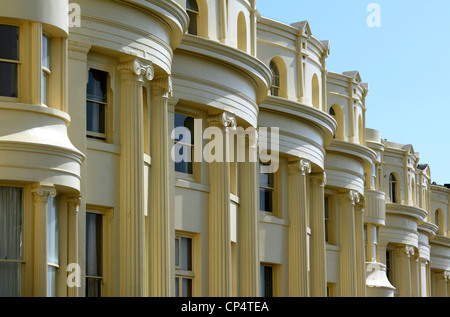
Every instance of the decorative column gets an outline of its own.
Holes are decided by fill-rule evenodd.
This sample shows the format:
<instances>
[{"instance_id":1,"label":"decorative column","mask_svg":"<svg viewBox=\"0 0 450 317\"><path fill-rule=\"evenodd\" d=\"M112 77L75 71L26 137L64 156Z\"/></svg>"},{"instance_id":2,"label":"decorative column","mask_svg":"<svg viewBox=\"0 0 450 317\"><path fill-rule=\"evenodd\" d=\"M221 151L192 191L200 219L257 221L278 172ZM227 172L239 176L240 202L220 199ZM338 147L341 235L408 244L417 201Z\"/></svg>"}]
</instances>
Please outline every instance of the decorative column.
<instances>
[{"instance_id":1,"label":"decorative column","mask_svg":"<svg viewBox=\"0 0 450 317\"><path fill-rule=\"evenodd\" d=\"M288 162L289 174L289 187L288 191L289 199L289 255L289 297L307 297L309 288L308 275L308 255L307 232L307 210L308 206L307 185L307 174L311 173L311 166L309 161L304 159Z\"/></svg>"},{"instance_id":2,"label":"decorative column","mask_svg":"<svg viewBox=\"0 0 450 317\"><path fill-rule=\"evenodd\" d=\"M365 255L364 232L364 197L355 207L355 233L356 255L356 262L357 272L356 270L357 278L357 297L366 297L366 276Z\"/></svg>"},{"instance_id":3,"label":"decorative column","mask_svg":"<svg viewBox=\"0 0 450 317\"><path fill-rule=\"evenodd\" d=\"M397 273L398 271L398 288L400 297L412 297L411 280L411 258L414 254L414 246L407 245L397 249L398 268Z\"/></svg>"},{"instance_id":4,"label":"decorative column","mask_svg":"<svg viewBox=\"0 0 450 317\"><path fill-rule=\"evenodd\" d=\"M143 126L143 97L142 88L145 77L148 81L153 79L153 68L150 62L141 60L137 58L121 63L118 68L120 72L121 84L120 131L121 154L120 159L120 247L120 277L119 281L120 297L139 297L144 295L144 266L145 256L144 189L144 149Z\"/></svg>"},{"instance_id":5,"label":"decorative column","mask_svg":"<svg viewBox=\"0 0 450 317\"><path fill-rule=\"evenodd\" d=\"M34 221L33 250L33 297L46 297L47 295L47 236L47 218L48 196L55 197L57 193L55 188L51 185L35 184L32 189L33 199Z\"/></svg>"},{"instance_id":6,"label":"decorative column","mask_svg":"<svg viewBox=\"0 0 450 317\"><path fill-rule=\"evenodd\" d=\"M341 249L340 254L340 268L341 296L346 297L353 297L357 296L357 277L356 252L355 229L355 206L359 201L359 193L353 190L349 190L351 191L340 194L340 245Z\"/></svg>"},{"instance_id":7,"label":"decorative column","mask_svg":"<svg viewBox=\"0 0 450 317\"><path fill-rule=\"evenodd\" d=\"M68 243L68 264L74 263L79 265L78 251L79 247L78 243L79 239L78 231L79 225L79 213L81 200L80 197L75 197L73 198L68 198ZM79 287L68 287L68 297L79 297Z\"/></svg>"},{"instance_id":8,"label":"decorative column","mask_svg":"<svg viewBox=\"0 0 450 317\"><path fill-rule=\"evenodd\" d=\"M450 277L450 272L448 271L444 271L440 272L436 272L435 277L436 275L436 297L448 297L448 292L447 285L449 281Z\"/></svg>"},{"instance_id":9,"label":"decorative column","mask_svg":"<svg viewBox=\"0 0 450 317\"><path fill-rule=\"evenodd\" d=\"M259 169L259 164L257 160L257 132L255 130L253 135L247 136L238 135L238 138L242 138L240 143L241 147L238 150L245 154L245 162L239 162L240 201L238 225L239 265L239 297L256 297L260 296L260 269L258 229L259 219L258 221L259 205L259 185L258 181ZM249 146L247 151L246 143Z\"/></svg>"},{"instance_id":10,"label":"decorative column","mask_svg":"<svg viewBox=\"0 0 450 317\"><path fill-rule=\"evenodd\" d=\"M149 278L150 296L157 297L164 297L173 296L172 292L174 281L171 275L171 270L174 265L171 261L172 247L175 232L171 230L170 217L170 199L169 195L171 175L170 173L173 166L169 150L169 119L168 104L172 89L172 81L171 77L160 78L153 80L151 87L151 154L152 160L150 186L150 196L149 203L150 207L148 220L149 236L148 250L149 254Z\"/></svg>"},{"instance_id":11,"label":"decorative column","mask_svg":"<svg viewBox=\"0 0 450 317\"><path fill-rule=\"evenodd\" d=\"M411 281L412 293L412 297L420 297L420 273L419 256L416 256L411 258Z\"/></svg>"},{"instance_id":12,"label":"decorative column","mask_svg":"<svg viewBox=\"0 0 450 317\"><path fill-rule=\"evenodd\" d=\"M326 179L325 173L310 174L311 188L311 207L310 205L311 222L311 289L313 297L326 297L327 295L326 255L325 226L325 219L324 215L325 211L324 202L325 194L324 192Z\"/></svg>"},{"instance_id":13,"label":"decorative column","mask_svg":"<svg viewBox=\"0 0 450 317\"><path fill-rule=\"evenodd\" d=\"M222 155L212 161L210 157L204 157L209 163L209 182L210 186L209 199L209 262L209 296L214 297L228 297L232 295L232 286L231 282L232 278L231 253L230 216L230 180L229 145L230 129L236 129L236 121L234 115L224 112L220 114L211 116L208 119L209 128L215 136L216 154L221 151Z\"/></svg>"}]
</instances>

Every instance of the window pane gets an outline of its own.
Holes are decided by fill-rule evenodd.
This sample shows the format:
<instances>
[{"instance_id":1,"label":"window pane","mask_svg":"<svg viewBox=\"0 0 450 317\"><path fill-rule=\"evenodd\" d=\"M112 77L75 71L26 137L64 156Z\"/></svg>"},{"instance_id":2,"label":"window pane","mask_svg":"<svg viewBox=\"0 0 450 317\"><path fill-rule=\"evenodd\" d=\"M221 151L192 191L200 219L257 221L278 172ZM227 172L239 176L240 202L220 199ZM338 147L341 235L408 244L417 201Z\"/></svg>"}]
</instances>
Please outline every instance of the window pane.
<instances>
[{"instance_id":1,"label":"window pane","mask_svg":"<svg viewBox=\"0 0 450 317\"><path fill-rule=\"evenodd\" d=\"M189 140L183 139L184 143L187 143L193 145L194 143L194 118L189 116L184 115L177 113L175 113L174 118L174 126L175 128L182 127L186 128L190 131L191 139ZM175 139L175 141L179 142L182 136L178 136L177 135L178 139Z\"/></svg>"},{"instance_id":2,"label":"window pane","mask_svg":"<svg viewBox=\"0 0 450 317\"><path fill-rule=\"evenodd\" d=\"M274 211L273 210L273 198L272 200L273 191L269 189L261 188L260 189L260 210L270 212Z\"/></svg>"},{"instance_id":3,"label":"window pane","mask_svg":"<svg viewBox=\"0 0 450 317\"><path fill-rule=\"evenodd\" d=\"M5 260L22 260L23 252L23 189L21 188L0 186L0 259ZM21 288L22 282L21 277L22 267L22 263L14 263L0 262L0 297L13 296L21 296Z\"/></svg>"},{"instance_id":4,"label":"window pane","mask_svg":"<svg viewBox=\"0 0 450 317\"><path fill-rule=\"evenodd\" d=\"M11 97L17 97L17 64L2 62L0 62L0 96Z\"/></svg>"},{"instance_id":5,"label":"window pane","mask_svg":"<svg viewBox=\"0 0 450 317\"><path fill-rule=\"evenodd\" d=\"M180 297L179 290L179 278L175 278L175 297Z\"/></svg>"},{"instance_id":6,"label":"window pane","mask_svg":"<svg viewBox=\"0 0 450 317\"><path fill-rule=\"evenodd\" d=\"M184 270L192 270L192 239L188 238L181 238L181 269Z\"/></svg>"},{"instance_id":7,"label":"window pane","mask_svg":"<svg viewBox=\"0 0 450 317\"><path fill-rule=\"evenodd\" d=\"M42 37L42 67L44 67L50 70L50 40L48 36L44 34Z\"/></svg>"},{"instance_id":8,"label":"window pane","mask_svg":"<svg viewBox=\"0 0 450 317\"><path fill-rule=\"evenodd\" d=\"M48 266L47 277L47 296L50 297L56 297L57 293L56 294L57 286L57 269L56 267Z\"/></svg>"},{"instance_id":9,"label":"window pane","mask_svg":"<svg viewBox=\"0 0 450 317\"><path fill-rule=\"evenodd\" d=\"M87 131L89 131L97 133L105 133L105 105L87 101Z\"/></svg>"},{"instance_id":10,"label":"window pane","mask_svg":"<svg viewBox=\"0 0 450 317\"><path fill-rule=\"evenodd\" d=\"M198 16L197 13L189 11L187 11L190 21L190 23L188 29L188 33L193 35L197 35L198 32L197 21Z\"/></svg>"},{"instance_id":11,"label":"window pane","mask_svg":"<svg viewBox=\"0 0 450 317\"><path fill-rule=\"evenodd\" d=\"M86 278L86 297L101 297L101 279L90 278Z\"/></svg>"},{"instance_id":12,"label":"window pane","mask_svg":"<svg viewBox=\"0 0 450 317\"><path fill-rule=\"evenodd\" d=\"M86 275L91 276L102 276L102 216L97 214L90 213L86 213Z\"/></svg>"},{"instance_id":13,"label":"window pane","mask_svg":"<svg viewBox=\"0 0 450 317\"><path fill-rule=\"evenodd\" d=\"M48 105L48 100L49 82L49 74L44 71L42 71L42 77L41 90L42 104L47 105Z\"/></svg>"},{"instance_id":14,"label":"window pane","mask_svg":"<svg viewBox=\"0 0 450 317\"><path fill-rule=\"evenodd\" d=\"M272 173L260 173L260 177L259 178L260 182L260 186L273 188L274 186L274 174Z\"/></svg>"},{"instance_id":15,"label":"window pane","mask_svg":"<svg viewBox=\"0 0 450 317\"><path fill-rule=\"evenodd\" d=\"M175 240L175 265L177 268L180 264L179 263L179 240L177 237Z\"/></svg>"},{"instance_id":16,"label":"window pane","mask_svg":"<svg viewBox=\"0 0 450 317\"><path fill-rule=\"evenodd\" d=\"M187 279L183 278L182 281L182 297L192 297L192 281L191 279Z\"/></svg>"},{"instance_id":17,"label":"window pane","mask_svg":"<svg viewBox=\"0 0 450 317\"><path fill-rule=\"evenodd\" d=\"M187 0L186 3L186 8L190 10L196 11L197 12L199 11L197 1L195 0Z\"/></svg>"},{"instance_id":18,"label":"window pane","mask_svg":"<svg viewBox=\"0 0 450 317\"><path fill-rule=\"evenodd\" d=\"M58 242L59 238L58 221L58 199L48 196L47 213L47 262L54 264L59 264L58 257L58 248L59 244Z\"/></svg>"},{"instance_id":19,"label":"window pane","mask_svg":"<svg viewBox=\"0 0 450 317\"><path fill-rule=\"evenodd\" d=\"M96 101L101 102L107 102L107 83L108 73L99 70L91 69L89 72L89 78L87 86L87 99Z\"/></svg>"},{"instance_id":20,"label":"window pane","mask_svg":"<svg viewBox=\"0 0 450 317\"><path fill-rule=\"evenodd\" d=\"M21 277L22 267L22 263L18 263L0 262L0 297L20 297L22 294L22 281Z\"/></svg>"},{"instance_id":21,"label":"window pane","mask_svg":"<svg viewBox=\"0 0 450 317\"><path fill-rule=\"evenodd\" d=\"M0 259L17 260L21 260L23 252L23 192L22 188L0 186Z\"/></svg>"},{"instance_id":22,"label":"window pane","mask_svg":"<svg viewBox=\"0 0 450 317\"><path fill-rule=\"evenodd\" d=\"M19 59L19 46L18 42L19 36L19 31L18 27L6 25L0 25L0 43L3 43L0 46L0 59L17 60Z\"/></svg>"},{"instance_id":23,"label":"window pane","mask_svg":"<svg viewBox=\"0 0 450 317\"><path fill-rule=\"evenodd\" d=\"M272 267L268 266L265 266L261 265L260 268L260 273L261 293L261 297L272 297L273 295L273 276Z\"/></svg>"}]
</instances>

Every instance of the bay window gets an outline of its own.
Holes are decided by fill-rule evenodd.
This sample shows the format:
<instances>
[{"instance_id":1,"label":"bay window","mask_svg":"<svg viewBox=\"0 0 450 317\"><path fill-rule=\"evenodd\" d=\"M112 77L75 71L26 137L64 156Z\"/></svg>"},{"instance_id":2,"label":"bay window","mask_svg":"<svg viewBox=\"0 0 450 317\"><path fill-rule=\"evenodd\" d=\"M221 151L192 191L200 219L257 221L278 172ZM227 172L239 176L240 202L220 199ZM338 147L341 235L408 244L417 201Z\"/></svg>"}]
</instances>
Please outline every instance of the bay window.
<instances>
[{"instance_id":1,"label":"bay window","mask_svg":"<svg viewBox=\"0 0 450 317\"><path fill-rule=\"evenodd\" d=\"M274 179L275 173L264 173L260 172L259 178L260 196L260 210L268 212L274 212L274 200L275 184ZM260 170L261 172L261 167Z\"/></svg>"},{"instance_id":2,"label":"bay window","mask_svg":"<svg viewBox=\"0 0 450 317\"><path fill-rule=\"evenodd\" d=\"M18 98L18 76L19 54L19 28L15 26L0 24L0 97L5 97Z\"/></svg>"}]
</instances>

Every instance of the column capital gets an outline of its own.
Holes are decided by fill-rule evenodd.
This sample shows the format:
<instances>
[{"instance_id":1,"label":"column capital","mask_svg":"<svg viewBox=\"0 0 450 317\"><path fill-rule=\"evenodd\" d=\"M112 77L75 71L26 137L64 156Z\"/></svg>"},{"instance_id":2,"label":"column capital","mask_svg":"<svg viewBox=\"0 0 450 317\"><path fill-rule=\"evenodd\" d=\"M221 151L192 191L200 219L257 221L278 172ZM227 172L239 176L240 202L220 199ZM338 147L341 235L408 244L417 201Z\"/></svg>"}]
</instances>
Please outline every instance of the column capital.
<instances>
[{"instance_id":1,"label":"column capital","mask_svg":"<svg viewBox=\"0 0 450 317\"><path fill-rule=\"evenodd\" d=\"M33 184L32 189L33 197L35 201L46 201L48 197L48 196L55 197L57 194L56 188L52 185L48 184L42 184L38 183L40 184Z\"/></svg>"},{"instance_id":2,"label":"column capital","mask_svg":"<svg viewBox=\"0 0 450 317\"><path fill-rule=\"evenodd\" d=\"M316 183L317 183L321 186L325 187L326 185L326 173L324 172L320 172L322 173L314 173L310 174L310 178L311 182Z\"/></svg>"},{"instance_id":3,"label":"column capital","mask_svg":"<svg viewBox=\"0 0 450 317\"><path fill-rule=\"evenodd\" d=\"M207 120L209 126L215 126L221 128L228 128L235 129L237 125L235 116L231 113L226 111L218 114L210 115Z\"/></svg>"},{"instance_id":4,"label":"column capital","mask_svg":"<svg viewBox=\"0 0 450 317\"><path fill-rule=\"evenodd\" d=\"M402 245L404 246L399 246L397 249L401 255L408 257L408 258L414 255L415 253L414 246L408 245Z\"/></svg>"},{"instance_id":5,"label":"column capital","mask_svg":"<svg viewBox=\"0 0 450 317\"><path fill-rule=\"evenodd\" d=\"M79 213L80 208L81 204L81 197L77 196L72 196L74 197L68 197L67 202L72 208L69 208L69 211L74 211L75 213Z\"/></svg>"},{"instance_id":6,"label":"column capital","mask_svg":"<svg viewBox=\"0 0 450 317\"><path fill-rule=\"evenodd\" d=\"M118 69L121 74L131 74L137 76L139 80L143 80L144 76L148 81L152 81L154 77L154 69L151 61L147 61L136 57L131 59L122 61L118 66Z\"/></svg>"},{"instance_id":7,"label":"column capital","mask_svg":"<svg viewBox=\"0 0 450 317\"><path fill-rule=\"evenodd\" d=\"M444 278L446 281L450 281L450 271L446 270L448 271L445 271L443 272Z\"/></svg>"},{"instance_id":8,"label":"column capital","mask_svg":"<svg viewBox=\"0 0 450 317\"><path fill-rule=\"evenodd\" d=\"M355 205L359 203L360 201L360 197L359 193L355 190L351 190L349 191L340 193L339 196L342 199L350 200L353 205Z\"/></svg>"},{"instance_id":9,"label":"column capital","mask_svg":"<svg viewBox=\"0 0 450 317\"><path fill-rule=\"evenodd\" d=\"M91 49L92 45L84 43L71 40L68 40L68 58L71 59L80 61L85 62L87 62L87 55Z\"/></svg>"},{"instance_id":10,"label":"column capital","mask_svg":"<svg viewBox=\"0 0 450 317\"><path fill-rule=\"evenodd\" d=\"M311 164L309 160L301 158L301 159L296 160L292 161L289 161L288 164L289 173L294 173L299 172L304 175L306 174L310 174L311 172Z\"/></svg>"},{"instance_id":11,"label":"column capital","mask_svg":"<svg viewBox=\"0 0 450 317\"><path fill-rule=\"evenodd\" d=\"M154 94L167 97L167 98L172 97L173 89L173 81L172 76L168 76L166 77L156 78L152 81L151 86L152 94ZM176 102L175 105L178 101L178 99L173 99L177 101Z\"/></svg>"}]
</instances>

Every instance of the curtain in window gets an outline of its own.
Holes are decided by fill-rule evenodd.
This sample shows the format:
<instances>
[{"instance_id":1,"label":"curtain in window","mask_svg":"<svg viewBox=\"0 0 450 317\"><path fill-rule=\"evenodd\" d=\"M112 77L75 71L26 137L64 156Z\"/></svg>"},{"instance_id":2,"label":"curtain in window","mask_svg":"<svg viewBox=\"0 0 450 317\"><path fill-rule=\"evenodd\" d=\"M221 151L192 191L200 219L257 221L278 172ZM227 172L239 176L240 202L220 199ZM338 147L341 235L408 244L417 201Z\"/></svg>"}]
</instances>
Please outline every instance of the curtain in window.
<instances>
[{"instance_id":1,"label":"curtain in window","mask_svg":"<svg viewBox=\"0 0 450 317\"><path fill-rule=\"evenodd\" d=\"M101 296L101 292L102 262L102 215L91 213L86 213L86 274L89 278L86 278L86 297L97 297Z\"/></svg>"},{"instance_id":2,"label":"curtain in window","mask_svg":"<svg viewBox=\"0 0 450 317\"><path fill-rule=\"evenodd\" d=\"M23 188L7 187L0 186L0 282L0 297L21 296L22 290L21 286L22 282L21 278L22 266L21 261L23 257L23 192Z\"/></svg>"},{"instance_id":3,"label":"curtain in window","mask_svg":"<svg viewBox=\"0 0 450 317\"><path fill-rule=\"evenodd\" d=\"M59 255L58 248L59 244L58 215L58 199L48 196L47 215L47 261L48 265L47 286L47 296L52 297L56 296L57 282L56 276L57 270L59 263Z\"/></svg>"}]
</instances>

